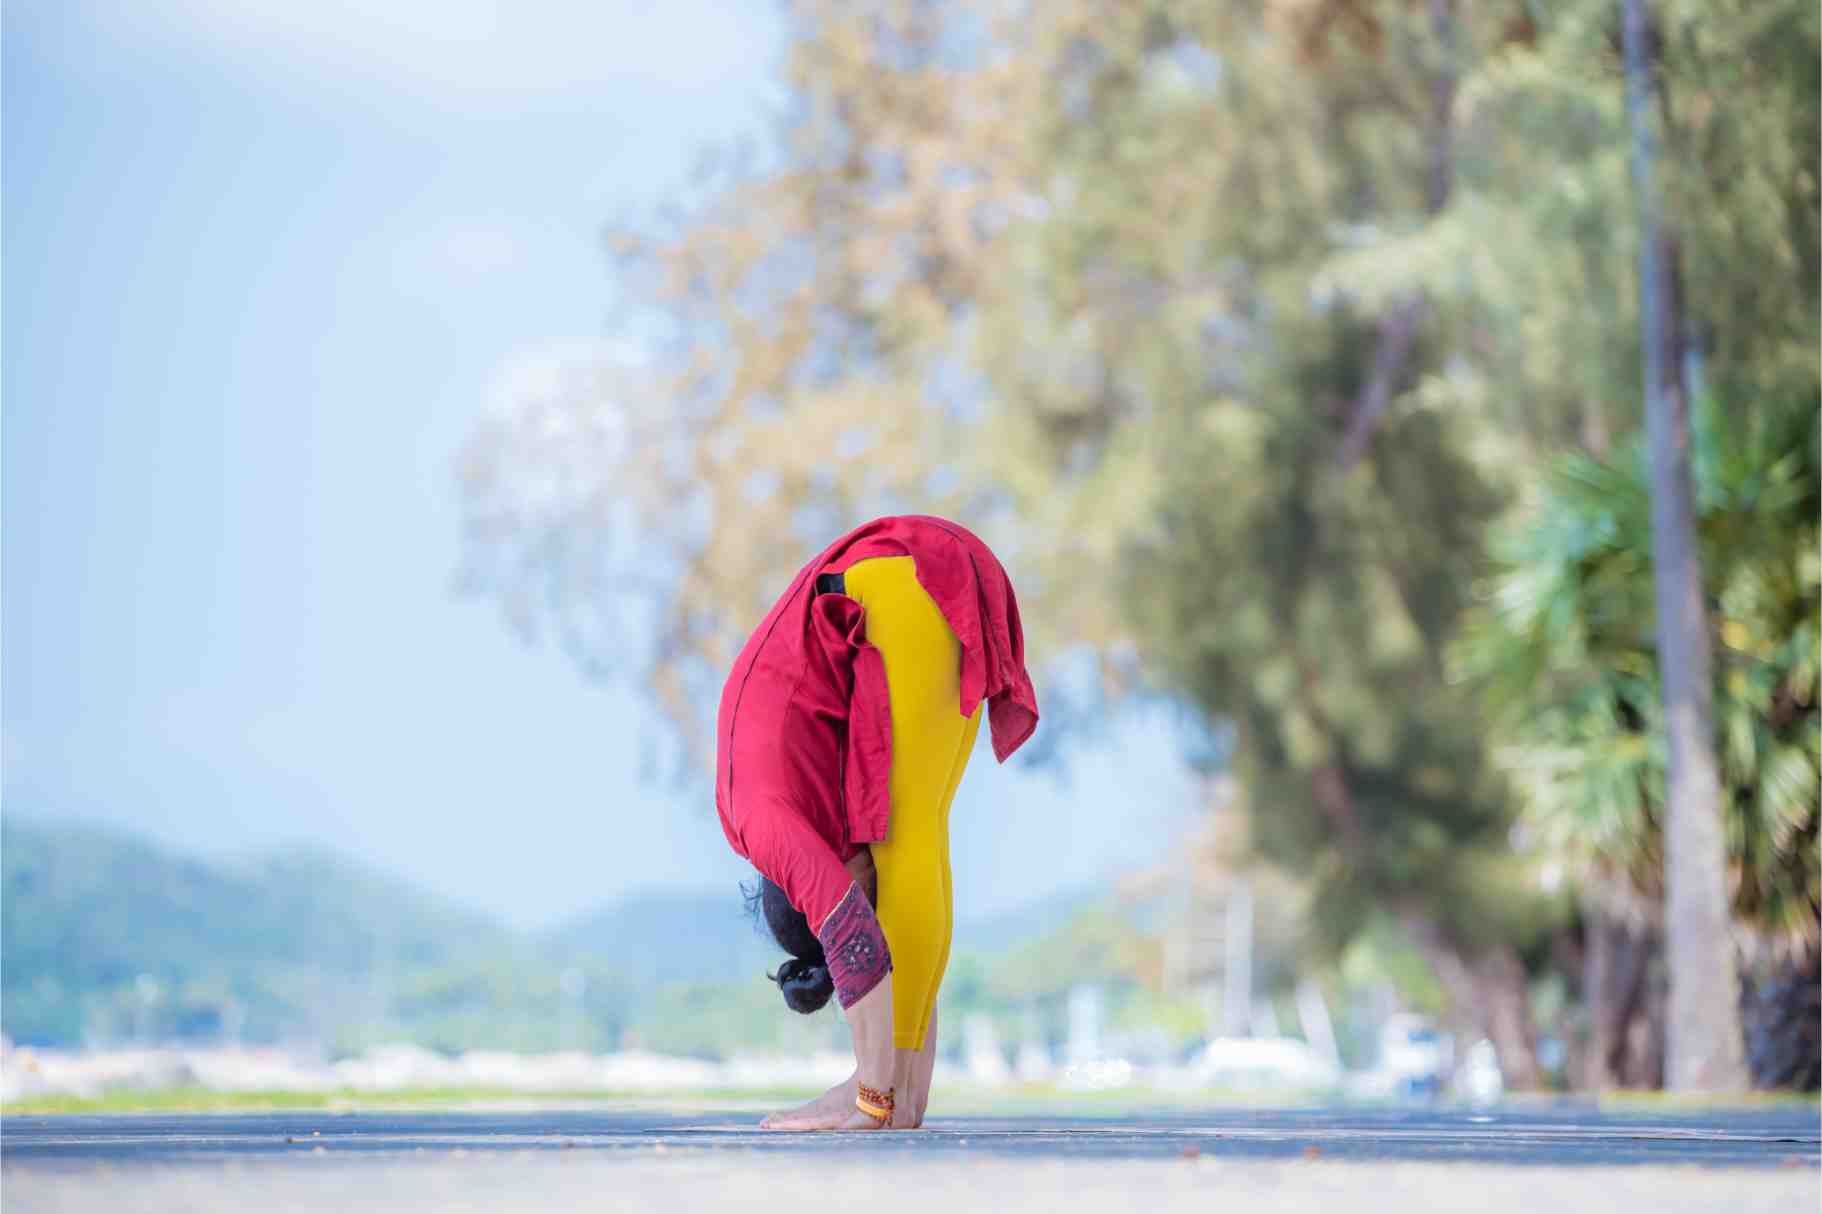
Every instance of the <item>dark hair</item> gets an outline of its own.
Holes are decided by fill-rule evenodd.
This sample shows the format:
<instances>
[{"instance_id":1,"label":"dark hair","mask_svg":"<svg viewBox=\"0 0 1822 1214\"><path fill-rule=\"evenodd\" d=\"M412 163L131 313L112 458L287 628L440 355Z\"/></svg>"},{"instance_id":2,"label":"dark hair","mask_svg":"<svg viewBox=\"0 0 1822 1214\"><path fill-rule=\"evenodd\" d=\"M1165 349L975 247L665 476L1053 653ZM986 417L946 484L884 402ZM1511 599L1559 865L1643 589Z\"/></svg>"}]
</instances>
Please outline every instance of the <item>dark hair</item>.
<instances>
[{"instance_id":1,"label":"dark hair","mask_svg":"<svg viewBox=\"0 0 1822 1214\"><path fill-rule=\"evenodd\" d=\"M784 891L769 879L760 876L756 887L741 886L749 913L764 922L777 944L792 956L774 973L768 973L767 978L780 986L787 1006L801 1014L810 1014L824 1007L833 993L833 984L822 947L802 912L793 907Z\"/></svg>"}]
</instances>

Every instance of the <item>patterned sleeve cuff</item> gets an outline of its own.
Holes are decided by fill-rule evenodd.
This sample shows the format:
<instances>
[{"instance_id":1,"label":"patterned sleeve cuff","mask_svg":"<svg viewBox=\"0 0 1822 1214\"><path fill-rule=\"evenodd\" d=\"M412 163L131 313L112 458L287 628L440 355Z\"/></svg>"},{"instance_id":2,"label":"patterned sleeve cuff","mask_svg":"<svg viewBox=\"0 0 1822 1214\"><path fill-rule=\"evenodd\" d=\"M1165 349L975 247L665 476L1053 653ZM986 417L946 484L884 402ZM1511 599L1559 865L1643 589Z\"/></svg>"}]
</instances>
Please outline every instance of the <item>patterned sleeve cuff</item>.
<instances>
[{"instance_id":1,"label":"patterned sleeve cuff","mask_svg":"<svg viewBox=\"0 0 1822 1214\"><path fill-rule=\"evenodd\" d=\"M816 935L823 946L836 996L845 1010L872 991L891 969L891 960L885 937L872 907L858 883L853 883L843 898L824 920Z\"/></svg>"}]
</instances>

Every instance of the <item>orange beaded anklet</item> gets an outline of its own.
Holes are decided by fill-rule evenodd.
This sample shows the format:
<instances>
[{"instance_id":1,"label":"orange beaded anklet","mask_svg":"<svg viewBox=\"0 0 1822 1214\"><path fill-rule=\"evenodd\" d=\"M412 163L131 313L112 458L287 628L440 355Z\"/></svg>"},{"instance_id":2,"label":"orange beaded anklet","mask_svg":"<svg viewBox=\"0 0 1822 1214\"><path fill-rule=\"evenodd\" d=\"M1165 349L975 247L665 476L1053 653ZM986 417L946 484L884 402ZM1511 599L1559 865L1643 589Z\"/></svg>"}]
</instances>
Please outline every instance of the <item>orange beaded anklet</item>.
<instances>
[{"instance_id":1,"label":"orange beaded anklet","mask_svg":"<svg viewBox=\"0 0 1822 1214\"><path fill-rule=\"evenodd\" d=\"M894 1097L895 1089L889 1088L881 1091L860 1083L856 1100L856 1107L864 1114L883 1125L890 1121L895 1106Z\"/></svg>"}]
</instances>

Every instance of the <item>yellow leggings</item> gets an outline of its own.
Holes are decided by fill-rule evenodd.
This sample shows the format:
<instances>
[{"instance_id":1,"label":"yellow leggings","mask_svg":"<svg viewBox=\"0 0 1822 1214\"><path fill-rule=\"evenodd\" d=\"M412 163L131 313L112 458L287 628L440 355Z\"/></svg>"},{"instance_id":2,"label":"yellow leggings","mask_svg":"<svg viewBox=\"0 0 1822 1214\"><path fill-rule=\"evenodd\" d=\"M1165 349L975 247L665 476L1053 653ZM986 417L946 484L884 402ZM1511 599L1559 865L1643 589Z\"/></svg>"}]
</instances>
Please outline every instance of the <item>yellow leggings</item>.
<instances>
[{"instance_id":1,"label":"yellow leggings","mask_svg":"<svg viewBox=\"0 0 1822 1214\"><path fill-rule=\"evenodd\" d=\"M882 655L889 692L892 741L888 838L870 845L878 877L877 914L892 956L895 1047L921 1050L950 953L953 901L948 828L950 807L979 730L981 709L968 719L959 714L960 646L937 606L917 581L912 556L867 558L845 571L845 592L864 605L866 638Z\"/></svg>"}]
</instances>

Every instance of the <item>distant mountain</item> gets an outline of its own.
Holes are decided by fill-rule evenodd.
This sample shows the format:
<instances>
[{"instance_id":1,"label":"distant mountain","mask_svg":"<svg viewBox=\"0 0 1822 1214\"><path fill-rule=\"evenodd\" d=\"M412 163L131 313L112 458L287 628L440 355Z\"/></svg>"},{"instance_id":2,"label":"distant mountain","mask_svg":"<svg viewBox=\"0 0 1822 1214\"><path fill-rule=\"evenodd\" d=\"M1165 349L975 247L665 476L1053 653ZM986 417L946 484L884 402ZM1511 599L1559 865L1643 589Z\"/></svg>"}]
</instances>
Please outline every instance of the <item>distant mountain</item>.
<instances>
[{"instance_id":1,"label":"distant mountain","mask_svg":"<svg viewBox=\"0 0 1822 1214\"><path fill-rule=\"evenodd\" d=\"M333 853L304 849L237 863L186 857L120 831L0 815L0 1028L20 1043L181 1039L305 1040L336 1049L401 1038L437 1048L608 1048L627 1040L688 1053L804 1042L804 1033L837 1030L839 1018L824 1017L812 1025L788 1014L763 977L784 955L747 913L738 889L636 892L548 931L525 934ZM957 927L956 960L978 975L1020 942L1055 934L1097 900L1091 891L1071 891Z\"/></svg>"},{"instance_id":2,"label":"distant mountain","mask_svg":"<svg viewBox=\"0 0 1822 1214\"><path fill-rule=\"evenodd\" d=\"M723 890L686 892L646 891L627 895L543 934L539 942L550 955L574 962L590 962L647 984L748 979L778 966L784 955L748 914L737 887Z\"/></svg>"},{"instance_id":3,"label":"distant mountain","mask_svg":"<svg viewBox=\"0 0 1822 1214\"><path fill-rule=\"evenodd\" d=\"M550 931L523 934L333 853L302 849L235 864L184 856L118 830L5 815L0 826L0 1028L20 1043L65 1044L88 1039L243 1036L250 1039L301 1038L348 1045L387 1036L455 1049L475 1044L532 1049L571 1044L605 1046L652 1015L654 991L683 984L722 984L751 996L783 956L748 916L738 890L634 893ZM565 995L571 970L582 973L580 1009Z\"/></svg>"},{"instance_id":4,"label":"distant mountain","mask_svg":"<svg viewBox=\"0 0 1822 1214\"><path fill-rule=\"evenodd\" d=\"M958 954L998 954L1014 946L1061 930L1080 913L1103 906L1109 898L1106 888L1080 887L1054 892L1017 907L963 920L957 925L953 947Z\"/></svg>"},{"instance_id":5,"label":"distant mountain","mask_svg":"<svg viewBox=\"0 0 1822 1214\"><path fill-rule=\"evenodd\" d=\"M785 958L763 927L748 914L737 889L687 892L653 891L630 894L543 934L542 944L553 956L592 963L652 983L745 979L774 968ZM1076 915L1105 901L1105 890L1083 888L1056 892L1023 906L959 922L953 944L958 953L997 954L1016 944L1060 930Z\"/></svg>"},{"instance_id":6,"label":"distant mountain","mask_svg":"<svg viewBox=\"0 0 1822 1214\"><path fill-rule=\"evenodd\" d=\"M208 1023L186 1024L186 1017L219 1015L223 1007L257 1033L301 993L363 984L374 971L427 967L513 946L513 935L484 915L451 905L333 854L305 849L241 864L211 862L170 853L147 841L100 827L49 823L8 815L0 818L0 1020L8 1034L22 1041L69 1041L110 1028L102 1022L140 1014L139 1004L157 1000L166 1018L160 1030L208 1032Z\"/></svg>"}]
</instances>

